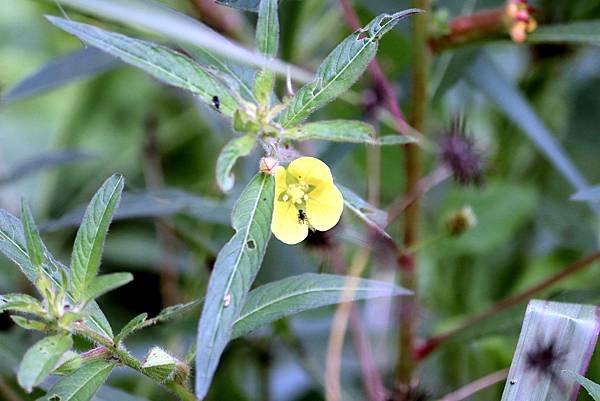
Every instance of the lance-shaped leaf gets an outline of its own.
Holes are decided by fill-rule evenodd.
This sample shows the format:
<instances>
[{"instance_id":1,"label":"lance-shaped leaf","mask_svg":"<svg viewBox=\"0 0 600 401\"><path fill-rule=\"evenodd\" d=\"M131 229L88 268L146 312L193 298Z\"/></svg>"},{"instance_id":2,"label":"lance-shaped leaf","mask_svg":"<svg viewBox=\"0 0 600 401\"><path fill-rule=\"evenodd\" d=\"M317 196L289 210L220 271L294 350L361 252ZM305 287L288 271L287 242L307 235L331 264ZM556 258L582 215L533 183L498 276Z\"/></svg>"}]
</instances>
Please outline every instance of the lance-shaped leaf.
<instances>
[{"instance_id":1,"label":"lance-shaped leaf","mask_svg":"<svg viewBox=\"0 0 600 401\"><path fill-rule=\"evenodd\" d=\"M289 103L281 115L280 122L284 128L289 128L301 122L317 109L324 106L350 88L363 73L377 52L378 43L382 36L389 31L404 17L420 12L418 9L409 9L395 14L382 14L378 16L363 28L356 31L337 46L324 60L318 70L314 81L302 87Z\"/></svg>"},{"instance_id":2,"label":"lance-shaped leaf","mask_svg":"<svg viewBox=\"0 0 600 401\"><path fill-rule=\"evenodd\" d=\"M346 187L338 185L338 187L342 193L344 200L345 206L350 210L358 217L386 238L391 238L384 230L388 221L388 216L386 212L375 207Z\"/></svg>"},{"instance_id":3,"label":"lance-shaped leaf","mask_svg":"<svg viewBox=\"0 0 600 401\"><path fill-rule=\"evenodd\" d=\"M0 209L0 251L15 263L32 284L35 284L37 277L37 271L32 264L28 255L26 241L23 227L19 219L2 209ZM98 306L95 302L91 302L87 306L85 310L89 315L87 319L90 327L98 333L108 337L112 337L112 330L106 318ZM53 272L53 265L52 267L47 259L44 263L43 270L57 288L61 286L60 281ZM70 303L74 301L70 293L67 293L67 297ZM43 249L47 256L51 256L48 251ZM59 263L55 261L51 263Z\"/></svg>"},{"instance_id":4,"label":"lance-shaped leaf","mask_svg":"<svg viewBox=\"0 0 600 401\"><path fill-rule=\"evenodd\" d=\"M600 308L596 306L532 300L528 306L518 342L502 397L502 401L542 400L549 401L564 401L575 400L579 385L575 381L567 380L560 376L562 369L585 373L596 345L600 328Z\"/></svg>"},{"instance_id":5,"label":"lance-shaped leaf","mask_svg":"<svg viewBox=\"0 0 600 401\"><path fill-rule=\"evenodd\" d=\"M233 173L231 172L238 158L246 156L251 152L255 144L255 137L251 135L247 135L242 137L234 139L228 142L219 154L216 165L216 178L220 189L225 192L230 191L233 187L235 180Z\"/></svg>"},{"instance_id":6,"label":"lance-shaped leaf","mask_svg":"<svg viewBox=\"0 0 600 401\"><path fill-rule=\"evenodd\" d=\"M45 258L44 249L40 235L29 207L25 200L22 200L21 207L21 217L24 228L26 241L27 249L31 263L36 269L40 269Z\"/></svg>"},{"instance_id":7,"label":"lance-shaped leaf","mask_svg":"<svg viewBox=\"0 0 600 401\"><path fill-rule=\"evenodd\" d=\"M393 284L379 281L336 275L308 273L290 277L258 287L250 292L241 314L234 324L232 338L236 338L252 331L261 326L287 316L311 309L343 302L402 295L410 295L411 292Z\"/></svg>"},{"instance_id":8,"label":"lance-shaped leaf","mask_svg":"<svg viewBox=\"0 0 600 401\"><path fill-rule=\"evenodd\" d=\"M114 175L107 179L96 193L88 206L74 241L71 263L71 278L72 294L76 302L83 300L88 287L98 272L106 235L115 209L118 204L124 184L124 178L119 175Z\"/></svg>"},{"instance_id":9,"label":"lance-shaped leaf","mask_svg":"<svg viewBox=\"0 0 600 401\"><path fill-rule=\"evenodd\" d=\"M561 372L566 375L571 377L582 385L594 400L595 401L600 401L600 385L575 372L565 370L565 371Z\"/></svg>"},{"instance_id":10,"label":"lance-shaped leaf","mask_svg":"<svg viewBox=\"0 0 600 401\"><path fill-rule=\"evenodd\" d=\"M143 313L138 315L129 321L120 331L115 338L115 343L117 344L136 331L143 327L143 325L147 318L147 313Z\"/></svg>"},{"instance_id":11,"label":"lance-shaped leaf","mask_svg":"<svg viewBox=\"0 0 600 401\"><path fill-rule=\"evenodd\" d=\"M259 8L256 32L256 45L258 50L267 57L275 57L277 53L279 42L278 0L261 0Z\"/></svg>"},{"instance_id":12,"label":"lance-shaped leaf","mask_svg":"<svg viewBox=\"0 0 600 401\"><path fill-rule=\"evenodd\" d=\"M348 120L333 120L331 121L323 121L305 124L296 128L292 128L284 133L283 137L289 139L298 141L311 140L324 140L336 142L341 142L358 143L374 145L394 145L411 143L417 140L409 135L386 135L377 139L375 130L372 125L360 121Z\"/></svg>"},{"instance_id":13,"label":"lance-shaped leaf","mask_svg":"<svg viewBox=\"0 0 600 401\"><path fill-rule=\"evenodd\" d=\"M114 273L100 276L93 279L91 283L86 290L85 300L95 299L108 292L127 284L133 280L133 275L130 273Z\"/></svg>"},{"instance_id":14,"label":"lance-shaped leaf","mask_svg":"<svg viewBox=\"0 0 600 401\"><path fill-rule=\"evenodd\" d=\"M247 11L257 12L260 4L262 0L216 0L216 3L234 8Z\"/></svg>"},{"instance_id":15,"label":"lance-shaped leaf","mask_svg":"<svg viewBox=\"0 0 600 401\"><path fill-rule=\"evenodd\" d=\"M144 326L160 323L172 320L177 318L181 315L186 313L192 310L202 302L202 300L195 300L190 302L182 304L173 305L165 308L156 316L148 320L144 324Z\"/></svg>"},{"instance_id":16,"label":"lance-shaped leaf","mask_svg":"<svg viewBox=\"0 0 600 401\"><path fill-rule=\"evenodd\" d=\"M46 152L32 156L21 161L10 167L6 174L0 176L0 187L18 180L22 178L35 173L49 170L50 168L80 161L92 159L96 156L92 153L74 150L64 150L58 151Z\"/></svg>"},{"instance_id":17,"label":"lance-shaped leaf","mask_svg":"<svg viewBox=\"0 0 600 401\"><path fill-rule=\"evenodd\" d=\"M583 21L571 22L567 24L553 25L546 25L538 27L535 31L529 34L527 38L527 43L562 43L583 44L600 45L600 20L592 20L590 21Z\"/></svg>"},{"instance_id":18,"label":"lance-shaped leaf","mask_svg":"<svg viewBox=\"0 0 600 401\"><path fill-rule=\"evenodd\" d=\"M39 300L28 295L24 294L5 294L0 296L0 312L8 311L12 311L25 313L29 314L44 315L45 311L42 305Z\"/></svg>"},{"instance_id":19,"label":"lance-shaped leaf","mask_svg":"<svg viewBox=\"0 0 600 401\"><path fill-rule=\"evenodd\" d=\"M241 195L232 213L232 225L236 232L227 244L220 250L210 279L198 330L196 368L196 396L202 399L206 394L222 353L230 338L233 324L239 316L252 283L261 265L271 233L270 228L273 210L274 190L274 181L273 176L259 173L251 181Z\"/></svg>"},{"instance_id":20,"label":"lance-shaped leaf","mask_svg":"<svg viewBox=\"0 0 600 401\"><path fill-rule=\"evenodd\" d=\"M110 54L125 62L143 70L157 79L167 84L187 90L198 96L208 104L214 107L214 97L218 97L219 101L218 110L231 117L237 108L237 102L226 87L208 71L188 57L169 48L154 43L133 38L120 34L103 30L88 24L78 23L60 18L48 16L50 22L69 33L76 36L86 43Z\"/></svg>"},{"instance_id":21,"label":"lance-shaped leaf","mask_svg":"<svg viewBox=\"0 0 600 401\"><path fill-rule=\"evenodd\" d=\"M185 213L204 221L214 223L229 224L229 216L231 212L230 202L219 201L203 197L183 191L171 189L135 193L124 193L112 220L167 216L179 213ZM78 208L55 220L46 223L41 226L42 230L52 231L81 224L82 219L86 208Z\"/></svg>"},{"instance_id":22,"label":"lance-shaped leaf","mask_svg":"<svg viewBox=\"0 0 600 401\"><path fill-rule=\"evenodd\" d=\"M256 71L255 69L247 66L240 65L224 59L204 49L197 47L187 46L185 49L187 53L191 54L193 58L201 62L201 64L211 68L217 76L227 83L228 86L236 91L246 100L256 103L257 99L252 88Z\"/></svg>"},{"instance_id":23,"label":"lance-shaped leaf","mask_svg":"<svg viewBox=\"0 0 600 401\"><path fill-rule=\"evenodd\" d=\"M104 360L98 360L85 365L81 368L70 375L65 377L60 380L47 392L46 396L39 399L39 401L90 401L100 387L106 380L115 366L115 363Z\"/></svg>"},{"instance_id":24,"label":"lance-shaped leaf","mask_svg":"<svg viewBox=\"0 0 600 401\"><path fill-rule=\"evenodd\" d=\"M13 87L9 88L0 100L1 103L8 103L44 93L51 90L65 85L80 79L100 74L113 68L121 64L112 57L97 49L91 47L87 47L56 58L51 60L42 66L36 71L19 82Z\"/></svg>"},{"instance_id":25,"label":"lance-shaped leaf","mask_svg":"<svg viewBox=\"0 0 600 401\"><path fill-rule=\"evenodd\" d=\"M62 355L72 347L73 342L70 334L63 334L65 333L47 337L34 344L26 353L20 365L17 377L20 386L28 392L31 392L33 387L42 382L50 373L59 360Z\"/></svg>"}]
</instances>

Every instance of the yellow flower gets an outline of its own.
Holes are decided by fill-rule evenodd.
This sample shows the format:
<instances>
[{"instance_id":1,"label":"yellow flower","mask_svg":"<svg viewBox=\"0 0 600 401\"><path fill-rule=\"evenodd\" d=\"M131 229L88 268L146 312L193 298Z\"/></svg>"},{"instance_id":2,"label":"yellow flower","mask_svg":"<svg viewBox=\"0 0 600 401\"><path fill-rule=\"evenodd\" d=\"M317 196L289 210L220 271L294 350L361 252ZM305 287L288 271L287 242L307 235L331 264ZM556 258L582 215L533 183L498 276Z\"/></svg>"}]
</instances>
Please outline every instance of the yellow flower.
<instances>
[{"instance_id":1,"label":"yellow flower","mask_svg":"<svg viewBox=\"0 0 600 401\"><path fill-rule=\"evenodd\" d=\"M297 244L307 237L309 228L321 231L326 231L338 224L343 208L343 198L341 193L334 184L330 170L327 165L320 160L312 157L300 157L290 163L287 169L279 166L274 169L275 183L275 191L274 208L271 229L274 235L281 241L287 244Z\"/></svg>"}]
</instances>

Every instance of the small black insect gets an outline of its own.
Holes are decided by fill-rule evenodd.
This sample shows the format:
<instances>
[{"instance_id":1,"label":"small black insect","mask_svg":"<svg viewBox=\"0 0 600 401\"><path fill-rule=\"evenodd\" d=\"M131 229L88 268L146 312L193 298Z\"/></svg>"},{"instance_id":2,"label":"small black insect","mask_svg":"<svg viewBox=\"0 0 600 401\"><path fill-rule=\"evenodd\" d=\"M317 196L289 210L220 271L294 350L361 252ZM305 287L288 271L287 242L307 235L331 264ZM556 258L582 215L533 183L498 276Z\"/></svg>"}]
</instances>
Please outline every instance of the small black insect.
<instances>
[{"instance_id":1,"label":"small black insect","mask_svg":"<svg viewBox=\"0 0 600 401\"><path fill-rule=\"evenodd\" d=\"M303 224L307 223L307 216L304 210L300 209L298 212L298 222L299 224Z\"/></svg>"},{"instance_id":2,"label":"small black insect","mask_svg":"<svg viewBox=\"0 0 600 401\"><path fill-rule=\"evenodd\" d=\"M215 109L219 110L220 108L220 101L219 97L215 95L215 96L212 97L212 102Z\"/></svg>"}]
</instances>

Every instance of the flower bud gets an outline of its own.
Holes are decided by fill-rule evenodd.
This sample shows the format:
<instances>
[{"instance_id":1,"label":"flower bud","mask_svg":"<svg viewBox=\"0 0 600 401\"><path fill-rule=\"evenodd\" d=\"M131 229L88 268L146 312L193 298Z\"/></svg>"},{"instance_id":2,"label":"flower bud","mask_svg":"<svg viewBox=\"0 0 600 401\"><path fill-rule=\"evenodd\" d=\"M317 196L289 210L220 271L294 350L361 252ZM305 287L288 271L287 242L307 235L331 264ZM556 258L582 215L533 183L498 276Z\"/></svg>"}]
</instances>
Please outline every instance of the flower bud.
<instances>
[{"instance_id":1,"label":"flower bud","mask_svg":"<svg viewBox=\"0 0 600 401\"><path fill-rule=\"evenodd\" d=\"M154 379L160 382L164 382L168 380L173 380L178 383L182 383L186 381L189 374L189 367L184 363L175 358L159 347L152 347L148 353L141 366L145 374Z\"/></svg>"},{"instance_id":2,"label":"flower bud","mask_svg":"<svg viewBox=\"0 0 600 401\"><path fill-rule=\"evenodd\" d=\"M272 174L274 169L279 165L279 164L278 160L272 157L264 157L260 159L259 168L260 171L267 174Z\"/></svg>"},{"instance_id":3,"label":"flower bud","mask_svg":"<svg viewBox=\"0 0 600 401\"><path fill-rule=\"evenodd\" d=\"M476 226L477 222L477 218L471 206L465 206L460 209L451 215L449 217L446 221L446 226L448 233L452 236L459 236L463 234L467 231Z\"/></svg>"}]
</instances>

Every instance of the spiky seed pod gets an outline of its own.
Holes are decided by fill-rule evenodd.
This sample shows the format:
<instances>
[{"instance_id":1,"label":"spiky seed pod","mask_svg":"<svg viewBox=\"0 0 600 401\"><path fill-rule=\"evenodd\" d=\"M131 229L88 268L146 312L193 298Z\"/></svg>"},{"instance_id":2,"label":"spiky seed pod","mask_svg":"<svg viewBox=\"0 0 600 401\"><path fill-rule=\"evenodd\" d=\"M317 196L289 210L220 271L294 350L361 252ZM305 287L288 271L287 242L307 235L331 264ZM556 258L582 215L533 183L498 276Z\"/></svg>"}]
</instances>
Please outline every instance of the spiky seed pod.
<instances>
[{"instance_id":1,"label":"spiky seed pod","mask_svg":"<svg viewBox=\"0 0 600 401\"><path fill-rule=\"evenodd\" d=\"M439 149L440 157L444 163L450 168L456 181L463 185L481 185L483 182L483 174L484 160L482 154L477 148L472 138L468 135L464 119L457 118L451 123L449 128L443 134L439 143Z\"/></svg>"}]
</instances>

